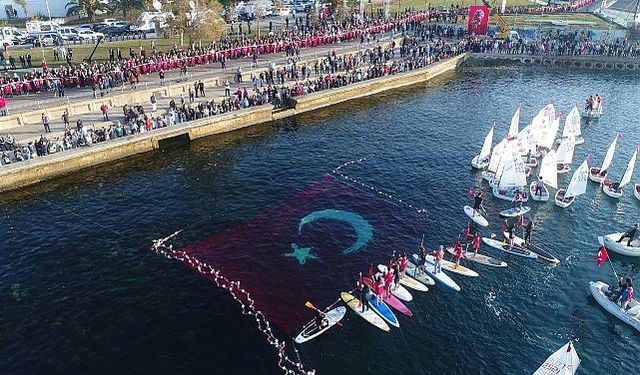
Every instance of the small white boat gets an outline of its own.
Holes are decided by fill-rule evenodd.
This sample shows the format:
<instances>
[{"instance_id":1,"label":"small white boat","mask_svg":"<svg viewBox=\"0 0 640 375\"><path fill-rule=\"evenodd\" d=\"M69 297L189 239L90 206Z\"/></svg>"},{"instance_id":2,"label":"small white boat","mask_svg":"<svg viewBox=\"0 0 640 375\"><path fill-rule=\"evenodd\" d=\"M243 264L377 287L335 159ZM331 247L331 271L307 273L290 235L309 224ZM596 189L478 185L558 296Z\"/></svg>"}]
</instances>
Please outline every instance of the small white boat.
<instances>
[{"instance_id":1,"label":"small white boat","mask_svg":"<svg viewBox=\"0 0 640 375\"><path fill-rule=\"evenodd\" d=\"M495 122L491 128L484 140L483 145L479 154L474 157L471 162L472 167L478 169L482 169L486 168L489 164L491 153L491 149L493 136L495 127Z\"/></svg>"},{"instance_id":2,"label":"small white boat","mask_svg":"<svg viewBox=\"0 0 640 375\"><path fill-rule=\"evenodd\" d=\"M602 105L600 105L599 108L595 108L591 110L584 109L581 114L583 118L596 120L600 118L603 114L602 109Z\"/></svg>"},{"instance_id":3,"label":"small white boat","mask_svg":"<svg viewBox=\"0 0 640 375\"><path fill-rule=\"evenodd\" d=\"M640 200L640 183L636 183L634 186L634 194L637 199Z\"/></svg>"},{"instance_id":4,"label":"small white boat","mask_svg":"<svg viewBox=\"0 0 640 375\"><path fill-rule=\"evenodd\" d=\"M613 159L618 140L619 140L622 134L618 133L609 147L605 156L602 166L599 168L591 168L589 174L589 179L594 182L598 183L602 183L606 177L607 171Z\"/></svg>"},{"instance_id":5,"label":"small white boat","mask_svg":"<svg viewBox=\"0 0 640 375\"><path fill-rule=\"evenodd\" d=\"M563 130L562 137L556 140L556 143L561 143L563 139L567 138L571 135L573 135L575 139L575 145L580 145L584 143L584 139L581 134L581 130L580 115L577 103L572 109L565 119L565 122Z\"/></svg>"},{"instance_id":6,"label":"small white boat","mask_svg":"<svg viewBox=\"0 0 640 375\"><path fill-rule=\"evenodd\" d=\"M532 156L531 157L524 155L526 156L522 156L522 157L525 167L531 168L535 168L538 166L538 162L537 158Z\"/></svg>"},{"instance_id":7,"label":"small white boat","mask_svg":"<svg viewBox=\"0 0 640 375\"><path fill-rule=\"evenodd\" d=\"M546 184L557 190L557 172L556 151L552 150L546 154L542 160L539 176L539 181L533 181L530 185L530 195L533 200L538 201L548 201L550 194ZM537 188L538 184L541 184L541 190L539 193Z\"/></svg>"},{"instance_id":8,"label":"small white boat","mask_svg":"<svg viewBox=\"0 0 640 375\"><path fill-rule=\"evenodd\" d=\"M445 273L442 271L436 273L434 263L430 263L427 258L425 266L421 268L424 272L428 274L438 282L455 291L460 291L461 289L458 284ZM418 254L413 254L411 259L416 265L420 267Z\"/></svg>"},{"instance_id":9,"label":"small white boat","mask_svg":"<svg viewBox=\"0 0 640 375\"><path fill-rule=\"evenodd\" d=\"M614 181L609 179L605 179L602 186L603 192L610 197L618 199L618 198L622 197L623 193L622 188L628 184L631 180L635 166L638 150L640 147L639 145L634 152L628 164L624 174L620 182L616 188Z\"/></svg>"},{"instance_id":10,"label":"small white boat","mask_svg":"<svg viewBox=\"0 0 640 375\"><path fill-rule=\"evenodd\" d=\"M531 375L574 375L581 361L573 345L572 341L570 341L563 346L547 358L547 360Z\"/></svg>"},{"instance_id":11,"label":"small white boat","mask_svg":"<svg viewBox=\"0 0 640 375\"><path fill-rule=\"evenodd\" d=\"M480 212L475 210L470 206L466 205L465 207L464 205L464 211L467 216L477 224L483 227L487 227L489 224L487 220Z\"/></svg>"},{"instance_id":12,"label":"small white boat","mask_svg":"<svg viewBox=\"0 0 640 375\"><path fill-rule=\"evenodd\" d=\"M589 285L591 293L597 302L607 311L626 323L632 326L640 332L640 303L635 299L631 300L628 306L627 310L622 309L617 303L610 300L607 296L609 285L601 281L590 281Z\"/></svg>"},{"instance_id":13,"label":"small white boat","mask_svg":"<svg viewBox=\"0 0 640 375\"><path fill-rule=\"evenodd\" d=\"M322 334L340 321L346 313L346 307L342 306L339 306L325 313L324 318L322 319L324 326L318 324L317 320L315 319L306 324L295 338L294 341L297 343L304 343Z\"/></svg>"},{"instance_id":14,"label":"small white boat","mask_svg":"<svg viewBox=\"0 0 640 375\"><path fill-rule=\"evenodd\" d=\"M501 211L499 212L500 216L511 218L523 215L527 213L531 210L531 206L517 206L519 207L515 207Z\"/></svg>"},{"instance_id":15,"label":"small white boat","mask_svg":"<svg viewBox=\"0 0 640 375\"><path fill-rule=\"evenodd\" d=\"M505 252L510 254L533 259L537 259L538 255L520 246L516 245L511 246L501 241L486 237L482 237L482 241L489 246L494 248Z\"/></svg>"},{"instance_id":16,"label":"small white boat","mask_svg":"<svg viewBox=\"0 0 640 375\"><path fill-rule=\"evenodd\" d=\"M572 204L576 197L585 193L586 192L587 178L589 169L586 158L574 173L567 189L559 189L555 196L555 204L560 207L565 208Z\"/></svg>"},{"instance_id":17,"label":"small white boat","mask_svg":"<svg viewBox=\"0 0 640 375\"><path fill-rule=\"evenodd\" d=\"M636 238L631 242L631 246L627 246L628 238L625 238L622 242L617 242L621 237L625 233L621 232L617 232L615 233L611 233L601 237L599 237L600 242L608 249L619 254L632 257L640 257L640 239Z\"/></svg>"},{"instance_id":18,"label":"small white boat","mask_svg":"<svg viewBox=\"0 0 640 375\"><path fill-rule=\"evenodd\" d=\"M556 153L557 173L560 174L567 173L571 170L570 165L572 163L575 147L575 138L572 134L568 136L570 137L564 138L558 147Z\"/></svg>"}]
</instances>

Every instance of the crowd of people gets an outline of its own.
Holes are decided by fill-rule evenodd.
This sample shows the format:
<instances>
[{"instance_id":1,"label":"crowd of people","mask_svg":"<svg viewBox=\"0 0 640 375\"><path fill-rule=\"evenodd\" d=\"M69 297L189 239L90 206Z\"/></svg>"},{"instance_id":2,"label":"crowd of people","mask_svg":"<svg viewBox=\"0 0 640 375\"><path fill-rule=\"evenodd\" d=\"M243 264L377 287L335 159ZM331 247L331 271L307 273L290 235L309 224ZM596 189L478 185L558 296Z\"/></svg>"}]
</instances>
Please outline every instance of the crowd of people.
<instances>
[{"instance_id":1,"label":"crowd of people","mask_svg":"<svg viewBox=\"0 0 640 375\"><path fill-rule=\"evenodd\" d=\"M431 41L427 38L406 36L399 45L392 44L387 48L371 48L355 53L339 56L334 51L313 65L300 64L291 58L285 67L273 67L253 76L249 87L240 87L232 93L229 89L223 99L206 99L204 88L200 89L200 82L194 82L193 95L170 100L168 108L160 113L154 111L156 102L151 98L152 111L148 113L143 105L125 105L122 109L122 117L107 127L86 126L78 119L74 128L67 125L70 121L68 114L61 119L66 123L64 135L50 138L43 134L38 140L22 146L10 135L1 142L2 164L8 164L50 154L146 132L169 126L178 126L188 122L247 108L269 104L277 108L295 105L295 99L303 95L336 88L379 77L396 74L423 67L429 64L460 54L466 50L467 40L451 44L443 40ZM199 94L196 101L195 92Z\"/></svg>"}]
</instances>

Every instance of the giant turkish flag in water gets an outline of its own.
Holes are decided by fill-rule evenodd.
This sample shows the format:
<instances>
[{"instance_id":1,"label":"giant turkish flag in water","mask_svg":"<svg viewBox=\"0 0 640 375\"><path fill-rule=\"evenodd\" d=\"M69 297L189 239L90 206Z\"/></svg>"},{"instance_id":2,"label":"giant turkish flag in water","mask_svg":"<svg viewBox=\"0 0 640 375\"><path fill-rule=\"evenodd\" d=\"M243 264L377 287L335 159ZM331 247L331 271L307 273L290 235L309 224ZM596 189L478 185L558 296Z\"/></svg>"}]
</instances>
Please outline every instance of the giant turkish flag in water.
<instances>
[{"instance_id":1,"label":"giant turkish flag in water","mask_svg":"<svg viewBox=\"0 0 640 375\"><path fill-rule=\"evenodd\" d=\"M191 257L218 269L229 279L238 280L255 301L256 307L287 334L292 334L315 314L304 306L307 300L318 306L327 306L337 300L341 291L353 290L358 271L366 271L369 263L386 263L392 251L413 251L418 244L425 224L425 217L409 209L384 199L378 194L353 187L337 180L332 176L326 176L293 196L237 226L181 249Z\"/></svg>"},{"instance_id":2,"label":"giant turkish flag in water","mask_svg":"<svg viewBox=\"0 0 640 375\"><path fill-rule=\"evenodd\" d=\"M485 35L487 32L488 24L489 22L490 10L487 6L483 5L475 5L469 7L468 28L468 33L478 35Z\"/></svg>"}]
</instances>

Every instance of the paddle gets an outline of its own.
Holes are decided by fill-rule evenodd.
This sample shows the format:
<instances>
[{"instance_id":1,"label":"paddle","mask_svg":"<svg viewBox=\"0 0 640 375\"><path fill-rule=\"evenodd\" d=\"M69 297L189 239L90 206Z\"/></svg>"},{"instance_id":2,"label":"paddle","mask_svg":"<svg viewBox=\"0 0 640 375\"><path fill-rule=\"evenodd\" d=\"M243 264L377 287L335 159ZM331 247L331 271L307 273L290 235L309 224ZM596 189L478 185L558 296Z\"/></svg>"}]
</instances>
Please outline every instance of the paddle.
<instances>
[{"instance_id":1,"label":"paddle","mask_svg":"<svg viewBox=\"0 0 640 375\"><path fill-rule=\"evenodd\" d=\"M326 315L324 312L314 306L311 302L307 301L305 304L305 306L318 312L322 314L323 316ZM336 324L337 326L342 327L343 327L343 324L339 321L337 321Z\"/></svg>"}]
</instances>

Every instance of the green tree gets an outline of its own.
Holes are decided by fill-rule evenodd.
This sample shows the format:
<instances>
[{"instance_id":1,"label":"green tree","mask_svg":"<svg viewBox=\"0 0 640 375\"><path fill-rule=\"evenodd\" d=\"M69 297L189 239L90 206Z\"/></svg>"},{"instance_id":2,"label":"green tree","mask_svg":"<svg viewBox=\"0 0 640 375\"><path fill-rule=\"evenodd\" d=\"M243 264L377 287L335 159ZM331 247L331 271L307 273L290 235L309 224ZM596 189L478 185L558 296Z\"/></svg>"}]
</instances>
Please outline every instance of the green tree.
<instances>
[{"instance_id":1,"label":"green tree","mask_svg":"<svg viewBox=\"0 0 640 375\"><path fill-rule=\"evenodd\" d=\"M109 10L115 14L122 14L123 18L126 19L132 14L136 11L142 9L145 4L144 0L110 0L109 5Z\"/></svg>"},{"instance_id":2,"label":"green tree","mask_svg":"<svg viewBox=\"0 0 640 375\"><path fill-rule=\"evenodd\" d=\"M108 10L107 5L98 0L70 0L65 7L68 8L75 8L86 13L89 20L93 22L95 18L96 11L103 11Z\"/></svg>"},{"instance_id":3,"label":"green tree","mask_svg":"<svg viewBox=\"0 0 640 375\"><path fill-rule=\"evenodd\" d=\"M14 0L16 4L20 6L23 10L26 16L28 17L27 10L27 0Z\"/></svg>"}]
</instances>

